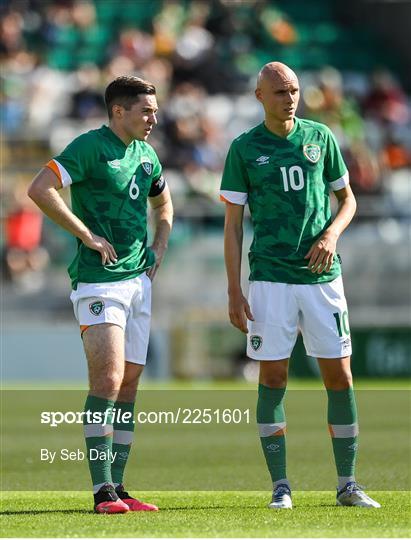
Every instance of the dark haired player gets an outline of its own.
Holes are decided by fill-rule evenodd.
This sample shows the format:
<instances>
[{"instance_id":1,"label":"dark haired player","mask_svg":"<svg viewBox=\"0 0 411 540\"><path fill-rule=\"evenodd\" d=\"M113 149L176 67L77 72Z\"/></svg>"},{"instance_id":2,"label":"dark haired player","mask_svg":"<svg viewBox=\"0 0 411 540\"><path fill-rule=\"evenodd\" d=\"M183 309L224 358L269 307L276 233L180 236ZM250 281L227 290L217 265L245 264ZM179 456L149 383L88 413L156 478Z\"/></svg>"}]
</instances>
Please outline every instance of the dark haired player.
<instances>
[{"instance_id":1,"label":"dark haired player","mask_svg":"<svg viewBox=\"0 0 411 540\"><path fill-rule=\"evenodd\" d=\"M138 381L146 361L151 313L151 284L165 252L172 224L173 209L168 187L162 175L162 169L155 151L146 141L156 123L157 104L155 86L137 77L119 77L108 85L104 95L110 124L88 132L76 138L41 170L31 184L28 194L46 215L77 238L77 252L68 269L72 284L71 298L80 328L88 364L89 392L85 405L85 411L104 413L113 409L122 410L108 423L88 423L85 415L84 430L94 494L94 508L96 513L122 513L127 511L158 510L156 506L135 500L123 488L123 475L133 438L133 412ZM152 245L147 246L147 200L154 216L155 233ZM68 185L71 190L71 211L57 192Z\"/></svg>"}]
</instances>

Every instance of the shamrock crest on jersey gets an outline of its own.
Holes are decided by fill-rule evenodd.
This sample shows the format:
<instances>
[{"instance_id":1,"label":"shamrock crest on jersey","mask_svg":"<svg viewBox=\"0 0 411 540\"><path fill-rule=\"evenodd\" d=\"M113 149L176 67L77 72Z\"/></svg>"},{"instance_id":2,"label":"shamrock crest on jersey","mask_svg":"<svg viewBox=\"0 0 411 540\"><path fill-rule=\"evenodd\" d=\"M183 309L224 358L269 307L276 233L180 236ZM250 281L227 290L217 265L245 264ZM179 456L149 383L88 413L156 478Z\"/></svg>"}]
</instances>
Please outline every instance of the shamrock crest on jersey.
<instances>
[{"instance_id":1,"label":"shamrock crest on jersey","mask_svg":"<svg viewBox=\"0 0 411 540\"><path fill-rule=\"evenodd\" d=\"M321 150L319 146L315 144L305 144L303 148L303 152L306 158L313 163L317 163L319 160L321 156Z\"/></svg>"},{"instance_id":2,"label":"shamrock crest on jersey","mask_svg":"<svg viewBox=\"0 0 411 540\"><path fill-rule=\"evenodd\" d=\"M144 170L147 174L147 175L151 175L153 167L152 163L151 162L148 157L144 156L141 159L141 164Z\"/></svg>"}]
</instances>

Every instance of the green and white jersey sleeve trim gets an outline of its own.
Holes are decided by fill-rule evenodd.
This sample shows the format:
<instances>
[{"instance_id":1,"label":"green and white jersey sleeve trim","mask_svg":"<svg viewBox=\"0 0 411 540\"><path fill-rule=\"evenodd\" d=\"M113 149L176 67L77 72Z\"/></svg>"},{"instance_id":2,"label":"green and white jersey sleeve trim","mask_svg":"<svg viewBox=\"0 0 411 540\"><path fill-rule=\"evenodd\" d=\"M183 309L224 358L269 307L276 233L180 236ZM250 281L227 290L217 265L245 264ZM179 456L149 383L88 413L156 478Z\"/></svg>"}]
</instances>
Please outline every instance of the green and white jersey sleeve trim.
<instances>
[{"instance_id":1,"label":"green and white jersey sleeve trim","mask_svg":"<svg viewBox=\"0 0 411 540\"><path fill-rule=\"evenodd\" d=\"M225 202L228 202L233 204L242 205L246 205L248 198L248 194L243 192L232 191L226 190L220 190L220 199Z\"/></svg>"},{"instance_id":2,"label":"green and white jersey sleeve trim","mask_svg":"<svg viewBox=\"0 0 411 540\"><path fill-rule=\"evenodd\" d=\"M349 175L348 170L345 174L336 180L329 182L329 187L330 185L331 190L336 191L342 189L349 184Z\"/></svg>"}]
</instances>

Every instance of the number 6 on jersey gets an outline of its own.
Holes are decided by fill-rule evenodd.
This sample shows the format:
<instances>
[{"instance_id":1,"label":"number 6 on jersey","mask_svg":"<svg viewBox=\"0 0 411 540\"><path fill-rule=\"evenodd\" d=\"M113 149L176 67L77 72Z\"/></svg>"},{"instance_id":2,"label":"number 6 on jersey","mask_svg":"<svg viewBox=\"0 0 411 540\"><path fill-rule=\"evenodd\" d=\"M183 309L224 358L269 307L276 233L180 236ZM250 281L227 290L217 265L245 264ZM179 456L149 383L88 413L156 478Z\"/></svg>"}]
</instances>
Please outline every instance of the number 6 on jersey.
<instances>
[{"instance_id":1,"label":"number 6 on jersey","mask_svg":"<svg viewBox=\"0 0 411 540\"><path fill-rule=\"evenodd\" d=\"M138 198L140 191L138 186L135 180L136 180L136 175L133 175L132 179L130 184L129 193L130 198L134 200Z\"/></svg>"}]
</instances>

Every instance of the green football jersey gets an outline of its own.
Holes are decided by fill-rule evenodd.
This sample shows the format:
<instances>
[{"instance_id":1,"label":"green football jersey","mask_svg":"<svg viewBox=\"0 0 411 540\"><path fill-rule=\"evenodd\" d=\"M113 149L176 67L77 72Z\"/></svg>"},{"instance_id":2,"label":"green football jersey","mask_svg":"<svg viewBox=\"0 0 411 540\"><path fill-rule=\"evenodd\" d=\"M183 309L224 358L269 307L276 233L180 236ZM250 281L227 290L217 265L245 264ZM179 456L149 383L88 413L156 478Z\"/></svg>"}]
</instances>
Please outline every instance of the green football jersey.
<instances>
[{"instance_id":1,"label":"green football jersey","mask_svg":"<svg viewBox=\"0 0 411 540\"><path fill-rule=\"evenodd\" d=\"M46 164L56 173L64 187L70 185L72 211L93 233L103 237L112 244L117 254L118 259L116 263L103 265L100 253L87 247L79 239L77 253L68 269L73 288L76 289L78 282L92 283L118 281L129 279L137 276L154 264L155 260L154 253L147 247L147 197L160 194L165 186L160 163L154 150L147 142L135 140L127 146L114 133L110 128L103 126L99 129L92 130L73 140L62 153Z\"/></svg>"},{"instance_id":2,"label":"green football jersey","mask_svg":"<svg viewBox=\"0 0 411 540\"><path fill-rule=\"evenodd\" d=\"M221 186L221 199L231 203L244 205L248 202L254 234L249 254L250 281L266 281L299 284L310 284L331 281L341 274L339 257L335 255L331 271L316 275L308 269L308 260L304 258L314 241L320 237L331 222L331 215L329 190L340 190L349 183L348 172L333 134L324 124L296 118L293 129L285 139L269 131L263 123L244 133L233 141L226 159Z\"/></svg>"}]
</instances>

